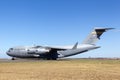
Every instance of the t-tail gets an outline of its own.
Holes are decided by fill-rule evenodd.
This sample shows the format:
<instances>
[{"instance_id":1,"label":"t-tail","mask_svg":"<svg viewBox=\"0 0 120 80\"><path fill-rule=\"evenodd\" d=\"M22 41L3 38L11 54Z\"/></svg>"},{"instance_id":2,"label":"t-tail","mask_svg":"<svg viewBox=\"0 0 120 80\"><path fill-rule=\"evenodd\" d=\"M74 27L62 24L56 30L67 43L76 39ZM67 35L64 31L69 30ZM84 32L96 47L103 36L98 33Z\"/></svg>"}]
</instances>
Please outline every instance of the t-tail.
<instances>
[{"instance_id":1,"label":"t-tail","mask_svg":"<svg viewBox=\"0 0 120 80\"><path fill-rule=\"evenodd\" d=\"M94 45L99 39L100 41L100 36L105 32L109 30L113 29L115 28L95 28L88 36L83 42L82 44L90 44Z\"/></svg>"}]
</instances>

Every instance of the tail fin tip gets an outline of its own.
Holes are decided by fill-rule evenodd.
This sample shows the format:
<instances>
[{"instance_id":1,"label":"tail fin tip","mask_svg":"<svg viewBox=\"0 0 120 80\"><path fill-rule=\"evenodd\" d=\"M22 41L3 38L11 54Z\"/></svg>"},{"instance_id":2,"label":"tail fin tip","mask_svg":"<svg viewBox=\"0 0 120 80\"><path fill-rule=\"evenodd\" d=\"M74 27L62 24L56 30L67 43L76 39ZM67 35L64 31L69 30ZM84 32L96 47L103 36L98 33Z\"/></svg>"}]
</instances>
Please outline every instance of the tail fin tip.
<instances>
[{"instance_id":1,"label":"tail fin tip","mask_svg":"<svg viewBox=\"0 0 120 80\"><path fill-rule=\"evenodd\" d=\"M93 28L95 29L91 32L92 33L88 35L90 36L87 37L87 40L86 38L82 44L95 44L97 40L99 40L101 35L105 32L109 30L113 29L115 28Z\"/></svg>"}]
</instances>

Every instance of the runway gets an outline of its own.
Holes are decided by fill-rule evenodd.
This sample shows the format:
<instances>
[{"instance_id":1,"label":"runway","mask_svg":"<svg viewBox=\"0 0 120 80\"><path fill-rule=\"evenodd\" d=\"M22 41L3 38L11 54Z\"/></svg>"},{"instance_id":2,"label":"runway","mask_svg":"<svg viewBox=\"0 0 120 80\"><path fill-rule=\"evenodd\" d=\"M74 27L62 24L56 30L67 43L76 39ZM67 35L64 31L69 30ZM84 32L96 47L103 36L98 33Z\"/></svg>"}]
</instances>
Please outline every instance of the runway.
<instances>
[{"instance_id":1,"label":"runway","mask_svg":"<svg viewBox=\"0 0 120 80\"><path fill-rule=\"evenodd\" d=\"M14 60L8 59L0 59L0 63L5 63L18 62L33 62L38 61L42 61L44 60L40 60L32 59L34 60L30 59L18 59Z\"/></svg>"},{"instance_id":2,"label":"runway","mask_svg":"<svg viewBox=\"0 0 120 80\"><path fill-rule=\"evenodd\" d=\"M13 62L36 62L40 61L38 62L47 61L78 61L83 60L87 61L92 60L92 61L99 60L104 60L102 61L111 60L120 60L120 58L64 58L56 60L49 60L37 59L33 58L35 59L22 59L18 58L14 60L12 60L9 58L10 59L6 58L4 59L0 59L0 63L4 63Z\"/></svg>"},{"instance_id":3,"label":"runway","mask_svg":"<svg viewBox=\"0 0 120 80\"><path fill-rule=\"evenodd\" d=\"M49 60L37 59L17 59L13 60L9 59L0 59L0 63L7 63L20 62L39 62L52 61L65 61L74 60L72 59L63 59L53 60Z\"/></svg>"},{"instance_id":4,"label":"runway","mask_svg":"<svg viewBox=\"0 0 120 80\"><path fill-rule=\"evenodd\" d=\"M15 79L16 80L119 80L120 78L120 67L119 69L120 64L120 60L108 59L62 59L55 61L57 60L37 60L19 59L15 60L5 59L0 59L0 80L11 80Z\"/></svg>"}]
</instances>

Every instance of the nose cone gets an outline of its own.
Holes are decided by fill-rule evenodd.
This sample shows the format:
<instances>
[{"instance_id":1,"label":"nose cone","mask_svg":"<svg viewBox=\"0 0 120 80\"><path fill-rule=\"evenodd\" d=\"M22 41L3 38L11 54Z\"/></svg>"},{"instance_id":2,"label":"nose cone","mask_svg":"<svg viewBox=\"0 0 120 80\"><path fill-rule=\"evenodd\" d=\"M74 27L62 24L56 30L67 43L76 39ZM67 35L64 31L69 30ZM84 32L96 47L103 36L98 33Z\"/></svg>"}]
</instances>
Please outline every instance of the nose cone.
<instances>
[{"instance_id":1,"label":"nose cone","mask_svg":"<svg viewBox=\"0 0 120 80\"><path fill-rule=\"evenodd\" d=\"M9 55L9 51L7 51L6 54Z\"/></svg>"},{"instance_id":2,"label":"nose cone","mask_svg":"<svg viewBox=\"0 0 120 80\"><path fill-rule=\"evenodd\" d=\"M5 53L9 56L11 56L11 54L9 50Z\"/></svg>"}]
</instances>

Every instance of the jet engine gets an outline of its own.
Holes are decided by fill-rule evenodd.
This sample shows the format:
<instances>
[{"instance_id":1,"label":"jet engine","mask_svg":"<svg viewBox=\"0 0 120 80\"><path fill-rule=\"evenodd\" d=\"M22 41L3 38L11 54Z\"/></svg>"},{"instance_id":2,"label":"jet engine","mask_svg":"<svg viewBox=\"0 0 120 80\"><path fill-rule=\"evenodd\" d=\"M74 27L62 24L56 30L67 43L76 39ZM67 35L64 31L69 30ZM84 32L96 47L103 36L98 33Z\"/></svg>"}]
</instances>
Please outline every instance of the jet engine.
<instances>
[{"instance_id":1,"label":"jet engine","mask_svg":"<svg viewBox=\"0 0 120 80\"><path fill-rule=\"evenodd\" d=\"M34 48L30 48L32 49L28 49L27 52L29 54L44 54L50 52L50 50L49 49L41 48L36 48L38 49Z\"/></svg>"}]
</instances>

